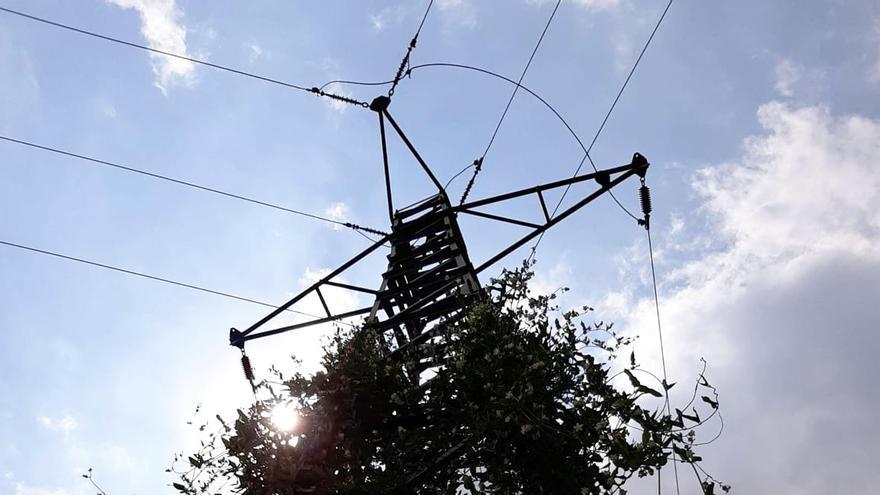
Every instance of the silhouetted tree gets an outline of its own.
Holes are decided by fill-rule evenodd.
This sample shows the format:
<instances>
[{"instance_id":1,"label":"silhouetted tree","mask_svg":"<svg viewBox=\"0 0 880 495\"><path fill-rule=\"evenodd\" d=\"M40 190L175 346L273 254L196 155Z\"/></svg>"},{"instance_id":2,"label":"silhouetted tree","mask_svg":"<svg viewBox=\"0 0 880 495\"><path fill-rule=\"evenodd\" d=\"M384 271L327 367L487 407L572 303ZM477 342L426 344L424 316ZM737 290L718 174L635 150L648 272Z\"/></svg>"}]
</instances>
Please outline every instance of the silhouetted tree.
<instances>
[{"instance_id":1,"label":"silhouetted tree","mask_svg":"<svg viewBox=\"0 0 880 495\"><path fill-rule=\"evenodd\" d=\"M597 494L624 493L623 484L633 476L647 476L674 460L692 467L705 493L728 488L700 470L693 429L718 412L717 394L701 374L690 404L673 415L664 414L664 397L671 387L638 366L634 353L620 360L619 355L632 341L614 332L611 324L584 322L590 308L560 312L554 305L555 295L532 295L528 288L529 268L505 273L488 286L488 300L472 305L466 319L446 327L443 347L432 344L426 350L448 360L431 378L429 391L410 373L412 362L392 357L392 344L367 326L353 331L339 330L325 350L321 371L309 377L298 373L288 377L273 369L277 381L259 384L261 399L230 421L217 416L220 430L208 434L200 450L192 455L176 457L172 469L180 479L172 485L186 494L212 494L224 490L251 495L422 493L426 494ZM293 430L282 431L271 422L272 409L284 404L294 404L301 419ZM703 390L701 404L712 412L703 420L692 406ZM640 405L650 398L658 405L652 411Z\"/></svg>"}]
</instances>

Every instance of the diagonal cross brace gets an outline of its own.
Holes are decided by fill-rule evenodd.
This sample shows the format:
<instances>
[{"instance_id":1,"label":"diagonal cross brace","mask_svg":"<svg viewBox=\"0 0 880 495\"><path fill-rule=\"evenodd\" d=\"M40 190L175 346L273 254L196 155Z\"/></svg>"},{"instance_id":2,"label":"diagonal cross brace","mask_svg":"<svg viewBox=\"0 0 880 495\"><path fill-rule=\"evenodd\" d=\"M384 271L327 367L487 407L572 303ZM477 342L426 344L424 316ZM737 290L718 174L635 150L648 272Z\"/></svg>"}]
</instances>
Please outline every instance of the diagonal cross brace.
<instances>
[{"instance_id":1,"label":"diagonal cross brace","mask_svg":"<svg viewBox=\"0 0 880 495\"><path fill-rule=\"evenodd\" d=\"M577 176L567 179L544 184L467 203L453 208L455 212L491 218L497 220L521 225L532 228L530 232L477 267L474 272L479 273L491 266L530 240L538 236L588 204L612 188L634 175L644 176L649 166L648 162L640 153L635 153L630 164ZM474 210L479 207L529 195L535 194L540 201L546 220L545 224L539 225L511 218L488 214ZM601 188L587 196L554 217L547 214L542 192L549 190L595 179ZM621 174L612 178L616 174Z\"/></svg>"}]
</instances>

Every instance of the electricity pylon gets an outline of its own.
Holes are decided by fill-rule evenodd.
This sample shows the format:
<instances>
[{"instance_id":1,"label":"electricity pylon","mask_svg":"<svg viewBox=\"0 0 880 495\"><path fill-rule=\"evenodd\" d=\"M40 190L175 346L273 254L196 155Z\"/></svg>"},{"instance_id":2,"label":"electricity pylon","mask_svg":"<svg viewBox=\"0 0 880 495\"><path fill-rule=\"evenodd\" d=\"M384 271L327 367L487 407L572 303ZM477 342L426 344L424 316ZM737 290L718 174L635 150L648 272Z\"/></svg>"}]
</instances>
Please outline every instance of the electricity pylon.
<instances>
[{"instance_id":1,"label":"electricity pylon","mask_svg":"<svg viewBox=\"0 0 880 495\"><path fill-rule=\"evenodd\" d=\"M437 353L419 353L420 347L429 342L442 343L444 325L462 319L470 302L484 296L478 278L482 272L515 250L567 218L633 175L644 179L649 163L641 154L635 153L628 164L539 185L452 206L444 188L388 110L390 98L380 95L369 106L378 114L382 149L388 212L392 231L243 331L230 329L230 344L244 350L245 342L324 323L366 316L366 323L392 339L395 354L407 353L409 362L416 363L410 371L417 380L422 371L444 364L435 361ZM436 193L412 205L397 210L393 202L386 133L386 121L405 145L436 189ZM468 255L467 246L458 225L458 215L469 215L527 228L527 233L475 266ZM378 289L349 284L342 279L350 268L384 245L389 245L388 264ZM532 195L543 216L541 223L485 212L484 207ZM547 209L545 192L593 181L597 187L593 192L581 197L571 206L554 215ZM326 315L284 326L264 328L273 320L309 296L316 296ZM339 312L330 306L321 289L332 288L370 295L375 299L370 306Z\"/></svg>"}]
</instances>

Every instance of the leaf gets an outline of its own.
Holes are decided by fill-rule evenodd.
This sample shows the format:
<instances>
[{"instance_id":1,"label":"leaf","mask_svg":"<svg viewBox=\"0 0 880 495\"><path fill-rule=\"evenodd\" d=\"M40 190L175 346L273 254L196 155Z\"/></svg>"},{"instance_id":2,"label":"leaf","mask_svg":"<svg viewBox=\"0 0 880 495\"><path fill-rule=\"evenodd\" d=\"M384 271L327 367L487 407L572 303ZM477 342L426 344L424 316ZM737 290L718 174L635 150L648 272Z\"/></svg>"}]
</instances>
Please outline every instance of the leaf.
<instances>
[{"instance_id":1,"label":"leaf","mask_svg":"<svg viewBox=\"0 0 880 495\"><path fill-rule=\"evenodd\" d=\"M714 409L718 409L719 405L719 403L718 402L713 400L707 396L701 396L702 400L707 403Z\"/></svg>"},{"instance_id":2,"label":"leaf","mask_svg":"<svg viewBox=\"0 0 880 495\"><path fill-rule=\"evenodd\" d=\"M676 411L677 415L681 418L687 419L695 423L699 423L701 419L697 416L690 415L686 414L677 408Z\"/></svg>"},{"instance_id":3,"label":"leaf","mask_svg":"<svg viewBox=\"0 0 880 495\"><path fill-rule=\"evenodd\" d=\"M628 377L632 385L637 389L642 386L638 379L634 376L632 372L626 369L625 368L624 372Z\"/></svg>"},{"instance_id":4,"label":"leaf","mask_svg":"<svg viewBox=\"0 0 880 495\"><path fill-rule=\"evenodd\" d=\"M179 483L175 482L171 484L174 488L183 493L185 493L187 492L187 488L183 485Z\"/></svg>"},{"instance_id":5,"label":"leaf","mask_svg":"<svg viewBox=\"0 0 880 495\"><path fill-rule=\"evenodd\" d=\"M476 491L476 487L474 483L473 478L470 476L465 476L463 479L463 483L465 488L471 493L477 492Z\"/></svg>"},{"instance_id":6,"label":"leaf","mask_svg":"<svg viewBox=\"0 0 880 495\"><path fill-rule=\"evenodd\" d=\"M663 394L649 387L643 385L639 385L637 388L638 391L660 398L662 398Z\"/></svg>"},{"instance_id":7,"label":"leaf","mask_svg":"<svg viewBox=\"0 0 880 495\"><path fill-rule=\"evenodd\" d=\"M673 444L672 448L674 452L678 455L680 459L684 461L691 462L692 458L691 453Z\"/></svg>"},{"instance_id":8,"label":"leaf","mask_svg":"<svg viewBox=\"0 0 880 495\"><path fill-rule=\"evenodd\" d=\"M630 362L632 367L636 367L636 363L634 351L632 351L630 357Z\"/></svg>"}]
</instances>

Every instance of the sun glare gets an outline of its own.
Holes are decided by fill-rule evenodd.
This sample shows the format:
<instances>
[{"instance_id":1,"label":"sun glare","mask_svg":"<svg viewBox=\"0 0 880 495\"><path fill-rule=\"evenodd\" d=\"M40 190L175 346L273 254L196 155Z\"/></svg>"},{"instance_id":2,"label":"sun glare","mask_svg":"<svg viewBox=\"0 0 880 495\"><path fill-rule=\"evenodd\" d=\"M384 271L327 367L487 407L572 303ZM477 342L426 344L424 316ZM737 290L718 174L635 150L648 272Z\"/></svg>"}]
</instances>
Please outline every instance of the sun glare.
<instances>
[{"instance_id":1,"label":"sun glare","mask_svg":"<svg viewBox=\"0 0 880 495\"><path fill-rule=\"evenodd\" d=\"M291 404L278 404L273 409L271 415L271 422L279 431L290 431L295 428L299 421L299 417L297 409Z\"/></svg>"}]
</instances>

